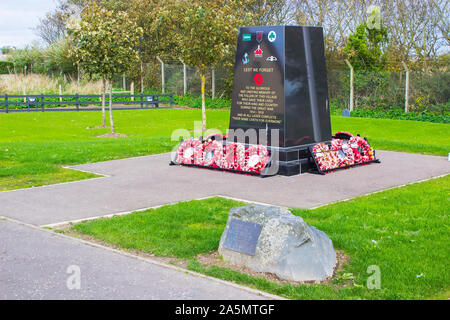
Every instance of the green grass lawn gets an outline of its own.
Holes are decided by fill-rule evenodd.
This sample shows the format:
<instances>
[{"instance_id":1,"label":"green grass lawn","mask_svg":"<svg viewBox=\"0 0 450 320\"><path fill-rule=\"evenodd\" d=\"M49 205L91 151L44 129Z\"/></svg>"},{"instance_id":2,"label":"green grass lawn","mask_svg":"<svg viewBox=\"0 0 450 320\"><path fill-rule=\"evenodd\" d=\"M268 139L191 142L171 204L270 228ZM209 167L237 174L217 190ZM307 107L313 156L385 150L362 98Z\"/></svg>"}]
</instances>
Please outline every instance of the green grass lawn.
<instances>
[{"instance_id":1,"label":"green grass lawn","mask_svg":"<svg viewBox=\"0 0 450 320\"><path fill-rule=\"evenodd\" d=\"M132 110L114 111L117 132L127 134L126 138L97 138L97 136L108 132L108 129L86 129L100 124L101 112L42 112L0 114L0 191L89 178L94 175L63 169L61 166L131 157L170 151L176 143L170 140L172 130L179 128L193 130L194 122L201 120L201 110L160 109L162 110ZM446 124L439 124L413 121L357 118L345 118L334 116L332 120L333 132L343 130L367 136L375 148L441 155L446 155L450 150L450 126ZM220 129L223 133L228 128L229 110L207 110L208 127Z\"/></svg>"},{"instance_id":2,"label":"green grass lawn","mask_svg":"<svg viewBox=\"0 0 450 320\"><path fill-rule=\"evenodd\" d=\"M220 238L225 226L229 209L244 204L221 198L185 202L123 216L80 223L71 227L72 231L89 235L124 248L141 250L160 256L170 256L189 260L188 268L212 276L232 281L272 293L295 299L403 299L448 298L450 283L450 227L448 214L450 186L450 176L445 177L369 195L311 210L292 209L293 214L303 217L306 222L327 233L331 238L336 249L342 250L350 259L344 268L330 284L290 285L271 282L261 278L257 278L222 267L206 267L195 260L197 255L217 250ZM381 274L381 289L368 289L366 283L369 276L366 269L372 265L380 266Z\"/></svg>"}]
</instances>

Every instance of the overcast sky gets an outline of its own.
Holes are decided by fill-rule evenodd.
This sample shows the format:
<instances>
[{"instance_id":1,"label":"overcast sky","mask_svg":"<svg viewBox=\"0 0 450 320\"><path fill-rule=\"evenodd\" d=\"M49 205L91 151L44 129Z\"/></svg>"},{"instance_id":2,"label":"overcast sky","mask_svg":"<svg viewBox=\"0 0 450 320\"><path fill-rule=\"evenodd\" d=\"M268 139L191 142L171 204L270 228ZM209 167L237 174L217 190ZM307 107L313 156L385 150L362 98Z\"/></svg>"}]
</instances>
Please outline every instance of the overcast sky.
<instances>
[{"instance_id":1,"label":"overcast sky","mask_svg":"<svg viewBox=\"0 0 450 320\"><path fill-rule=\"evenodd\" d=\"M0 47L7 46L23 47L33 41L39 39L32 28L37 26L40 18L44 17L46 13L56 8L55 0L0 0Z\"/></svg>"}]
</instances>

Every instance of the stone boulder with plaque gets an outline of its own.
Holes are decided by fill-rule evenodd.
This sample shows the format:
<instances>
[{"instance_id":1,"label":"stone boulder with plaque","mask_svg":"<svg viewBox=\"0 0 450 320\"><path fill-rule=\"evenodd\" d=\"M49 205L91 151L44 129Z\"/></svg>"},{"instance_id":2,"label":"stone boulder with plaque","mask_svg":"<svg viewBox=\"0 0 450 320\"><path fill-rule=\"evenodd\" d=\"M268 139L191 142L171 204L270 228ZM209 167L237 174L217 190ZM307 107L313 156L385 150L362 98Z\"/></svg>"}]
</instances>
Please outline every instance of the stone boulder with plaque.
<instances>
[{"instance_id":1,"label":"stone boulder with plaque","mask_svg":"<svg viewBox=\"0 0 450 320\"><path fill-rule=\"evenodd\" d=\"M332 242L325 233L305 223L303 219L292 214L289 210L280 207L251 204L246 206L234 208L230 210L227 224L220 240L219 253L227 263L248 268L253 271L264 273L273 273L283 280L300 281L322 281L332 276L337 263L337 258Z\"/></svg>"}]
</instances>

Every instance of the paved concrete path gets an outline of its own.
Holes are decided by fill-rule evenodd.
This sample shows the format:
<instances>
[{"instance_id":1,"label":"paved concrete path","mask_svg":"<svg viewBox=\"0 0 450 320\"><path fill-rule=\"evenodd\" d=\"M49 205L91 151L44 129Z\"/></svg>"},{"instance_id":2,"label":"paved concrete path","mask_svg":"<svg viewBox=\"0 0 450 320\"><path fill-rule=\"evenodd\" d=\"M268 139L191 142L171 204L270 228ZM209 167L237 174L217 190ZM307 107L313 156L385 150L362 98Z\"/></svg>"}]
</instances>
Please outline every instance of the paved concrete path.
<instances>
[{"instance_id":1,"label":"paved concrete path","mask_svg":"<svg viewBox=\"0 0 450 320\"><path fill-rule=\"evenodd\" d=\"M175 270L159 266L102 248L90 246L75 239L55 234L51 232L5 220L0 220L0 299L166 299L170 300L181 299L240 299L245 300L268 299L257 294L235 287ZM67 286L67 280L74 272L67 273L67 268L72 265L79 267L81 283L80 290L75 289L69 290Z\"/></svg>"},{"instance_id":2,"label":"paved concrete path","mask_svg":"<svg viewBox=\"0 0 450 320\"><path fill-rule=\"evenodd\" d=\"M132 158L76 166L72 168L108 175L107 177L49 186L5 192L0 192L0 215L37 225L43 225L140 209L175 202L217 195L221 195L254 201L289 207L310 208L336 201L446 174L450 172L450 164L445 157L429 156L397 152L377 151L377 155L381 160L382 164L373 164L335 172L324 176L309 174L287 177L279 176L263 178L210 170L177 166L169 166L169 154L164 154Z\"/></svg>"}]
</instances>

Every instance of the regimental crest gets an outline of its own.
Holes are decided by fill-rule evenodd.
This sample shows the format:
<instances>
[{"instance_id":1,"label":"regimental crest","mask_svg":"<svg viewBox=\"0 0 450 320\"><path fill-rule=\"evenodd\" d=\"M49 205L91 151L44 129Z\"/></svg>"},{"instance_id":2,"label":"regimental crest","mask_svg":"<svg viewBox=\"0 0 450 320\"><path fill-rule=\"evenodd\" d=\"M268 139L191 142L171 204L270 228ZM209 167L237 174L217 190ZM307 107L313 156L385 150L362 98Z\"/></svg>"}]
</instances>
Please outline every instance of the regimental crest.
<instances>
[{"instance_id":1,"label":"regimental crest","mask_svg":"<svg viewBox=\"0 0 450 320\"><path fill-rule=\"evenodd\" d=\"M256 38L257 42L260 43L262 42L263 36L263 31L257 31Z\"/></svg>"},{"instance_id":2,"label":"regimental crest","mask_svg":"<svg viewBox=\"0 0 450 320\"><path fill-rule=\"evenodd\" d=\"M275 41L277 36L275 31L271 30L273 31L270 31L268 35L268 39L270 42L274 42Z\"/></svg>"},{"instance_id":3,"label":"regimental crest","mask_svg":"<svg viewBox=\"0 0 450 320\"><path fill-rule=\"evenodd\" d=\"M263 56L263 51L260 47L260 46L259 44L257 48L254 52L255 58L262 58Z\"/></svg>"},{"instance_id":4,"label":"regimental crest","mask_svg":"<svg viewBox=\"0 0 450 320\"><path fill-rule=\"evenodd\" d=\"M248 53L245 53L242 59L242 61L244 65L248 64L249 60Z\"/></svg>"}]
</instances>

